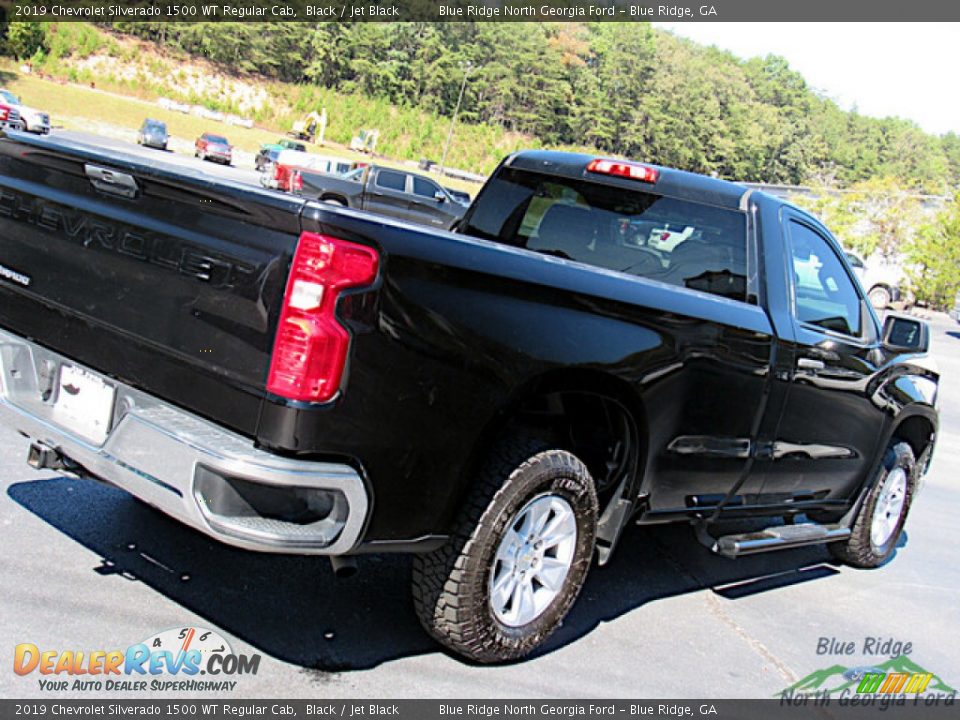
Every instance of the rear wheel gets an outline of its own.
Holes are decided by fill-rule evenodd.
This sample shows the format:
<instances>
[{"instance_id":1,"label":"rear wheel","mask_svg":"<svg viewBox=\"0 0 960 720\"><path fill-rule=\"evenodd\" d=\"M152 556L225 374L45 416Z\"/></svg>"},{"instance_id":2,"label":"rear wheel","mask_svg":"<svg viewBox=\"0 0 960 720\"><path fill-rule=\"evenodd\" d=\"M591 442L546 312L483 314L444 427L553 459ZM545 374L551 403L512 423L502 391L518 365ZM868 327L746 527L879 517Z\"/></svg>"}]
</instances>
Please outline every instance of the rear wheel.
<instances>
[{"instance_id":1,"label":"rear wheel","mask_svg":"<svg viewBox=\"0 0 960 720\"><path fill-rule=\"evenodd\" d=\"M421 623L434 638L460 655L486 663L522 658L540 646L562 623L581 590L592 559L599 508L593 481L583 462L569 452L550 448L549 444L526 435L498 445L478 479L478 484L449 543L439 550L414 558L413 599Z\"/></svg>"},{"instance_id":2,"label":"rear wheel","mask_svg":"<svg viewBox=\"0 0 960 720\"><path fill-rule=\"evenodd\" d=\"M871 289L868 295L870 301L873 307L879 309L886 309L890 304L892 300L892 296L890 290L883 286L876 286Z\"/></svg>"},{"instance_id":3,"label":"rear wheel","mask_svg":"<svg viewBox=\"0 0 960 720\"><path fill-rule=\"evenodd\" d=\"M877 477L858 514L847 541L829 544L830 552L839 560L856 567L873 568L882 565L894 552L907 517L915 485L915 463L914 454L909 444L895 440L889 447L877 472Z\"/></svg>"}]
</instances>

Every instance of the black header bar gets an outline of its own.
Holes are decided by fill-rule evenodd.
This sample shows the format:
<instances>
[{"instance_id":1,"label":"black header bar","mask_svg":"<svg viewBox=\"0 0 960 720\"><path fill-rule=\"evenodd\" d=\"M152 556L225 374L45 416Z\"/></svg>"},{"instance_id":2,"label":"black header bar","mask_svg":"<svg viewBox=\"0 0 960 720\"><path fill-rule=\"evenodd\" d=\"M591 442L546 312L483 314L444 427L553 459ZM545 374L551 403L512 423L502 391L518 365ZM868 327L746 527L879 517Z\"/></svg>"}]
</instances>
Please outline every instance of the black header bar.
<instances>
[{"instance_id":1,"label":"black header bar","mask_svg":"<svg viewBox=\"0 0 960 720\"><path fill-rule=\"evenodd\" d=\"M75 21L110 22L119 21L168 22L192 22L211 21L256 22L272 21L309 22L471 21L475 22L562 21L592 22L599 21L719 22L730 21L812 21L851 22L960 21L960 3L935 0L807 0L798 3L781 0L684 0L662 3L637 0L231 0L222 3L209 0L9 0L0 0L8 20L52 22ZM868 27L855 32L870 32Z\"/></svg>"}]
</instances>

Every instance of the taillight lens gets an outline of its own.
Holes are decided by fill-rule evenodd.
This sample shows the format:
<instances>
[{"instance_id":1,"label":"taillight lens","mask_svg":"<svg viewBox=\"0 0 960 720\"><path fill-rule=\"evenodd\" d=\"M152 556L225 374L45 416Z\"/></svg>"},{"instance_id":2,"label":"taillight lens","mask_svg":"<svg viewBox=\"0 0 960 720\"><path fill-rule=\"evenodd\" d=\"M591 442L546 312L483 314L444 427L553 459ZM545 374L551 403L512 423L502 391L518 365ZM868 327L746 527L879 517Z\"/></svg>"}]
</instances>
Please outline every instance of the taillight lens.
<instances>
[{"instance_id":1,"label":"taillight lens","mask_svg":"<svg viewBox=\"0 0 960 720\"><path fill-rule=\"evenodd\" d=\"M278 164L274 164L274 168L273 179L279 182L282 178L282 167Z\"/></svg>"},{"instance_id":2,"label":"taillight lens","mask_svg":"<svg viewBox=\"0 0 960 720\"><path fill-rule=\"evenodd\" d=\"M293 171L291 179L291 192L298 192L302 191L303 187L302 174L298 171Z\"/></svg>"},{"instance_id":3,"label":"taillight lens","mask_svg":"<svg viewBox=\"0 0 960 720\"><path fill-rule=\"evenodd\" d=\"M0 120L7 120L9 116L9 108L0 106Z\"/></svg>"},{"instance_id":4,"label":"taillight lens","mask_svg":"<svg viewBox=\"0 0 960 720\"><path fill-rule=\"evenodd\" d=\"M376 278L380 258L374 248L306 231L301 235L289 276L267 380L267 391L297 401L324 402L333 398L339 389L350 344L349 332L336 320L336 305L341 291L346 288L368 285Z\"/></svg>"},{"instance_id":5,"label":"taillight lens","mask_svg":"<svg viewBox=\"0 0 960 720\"><path fill-rule=\"evenodd\" d=\"M658 170L654 167L626 161L603 159L598 159L591 160L587 167L587 171L594 173L603 174L631 179L649 183L656 183L659 175Z\"/></svg>"}]
</instances>

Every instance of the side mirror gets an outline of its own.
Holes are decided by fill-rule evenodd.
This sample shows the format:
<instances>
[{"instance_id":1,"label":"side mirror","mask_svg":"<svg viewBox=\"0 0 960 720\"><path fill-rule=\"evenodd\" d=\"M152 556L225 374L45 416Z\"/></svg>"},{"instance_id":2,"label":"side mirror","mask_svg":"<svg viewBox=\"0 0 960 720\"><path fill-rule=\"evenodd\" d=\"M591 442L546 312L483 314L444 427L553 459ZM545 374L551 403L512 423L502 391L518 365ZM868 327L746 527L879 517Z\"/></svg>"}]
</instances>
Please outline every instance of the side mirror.
<instances>
[{"instance_id":1,"label":"side mirror","mask_svg":"<svg viewBox=\"0 0 960 720\"><path fill-rule=\"evenodd\" d=\"M441 191L436 191L434 195L435 202L436 201L441 203L446 200L446 195Z\"/></svg>"},{"instance_id":2,"label":"side mirror","mask_svg":"<svg viewBox=\"0 0 960 720\"><path fill-rule=\"evenodd\" d=\"M929 348L929 329L926 323L918 319L906 316L888 314L884 321L882 337L882 342L885 347L895 351L915 353L926 353Z\"/></svg>"}]
</instances>

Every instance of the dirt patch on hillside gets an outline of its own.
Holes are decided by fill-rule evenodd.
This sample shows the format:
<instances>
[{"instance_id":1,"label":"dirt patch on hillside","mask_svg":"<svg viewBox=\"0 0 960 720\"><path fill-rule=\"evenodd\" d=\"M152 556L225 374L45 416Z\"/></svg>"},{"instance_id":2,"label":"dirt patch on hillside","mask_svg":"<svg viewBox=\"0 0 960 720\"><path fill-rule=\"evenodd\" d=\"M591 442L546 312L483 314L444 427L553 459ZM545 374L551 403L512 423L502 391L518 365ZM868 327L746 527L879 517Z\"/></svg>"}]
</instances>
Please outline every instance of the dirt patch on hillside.
<instances>
[{"instance_id":1,"label":"dirt patch on hillside","mask_svg":"<svg viewBox=\"0 0 960 720\"><path fill-rule=\"evenodd\" d=\"M268 92L262 83L252 79L226 73L211 63L186 57L176 57L157 52L156 47L145 43L117 38L118 43L127 50L118 56L103 50L84 58L74 59L70 64L80 71L86 70L105 81L129 84L184 103L206 105L210 108L252 117L268 105L275 105L276 101ZM125 59L133 53L135 60Z\"/></svg>"}]
</instances>

